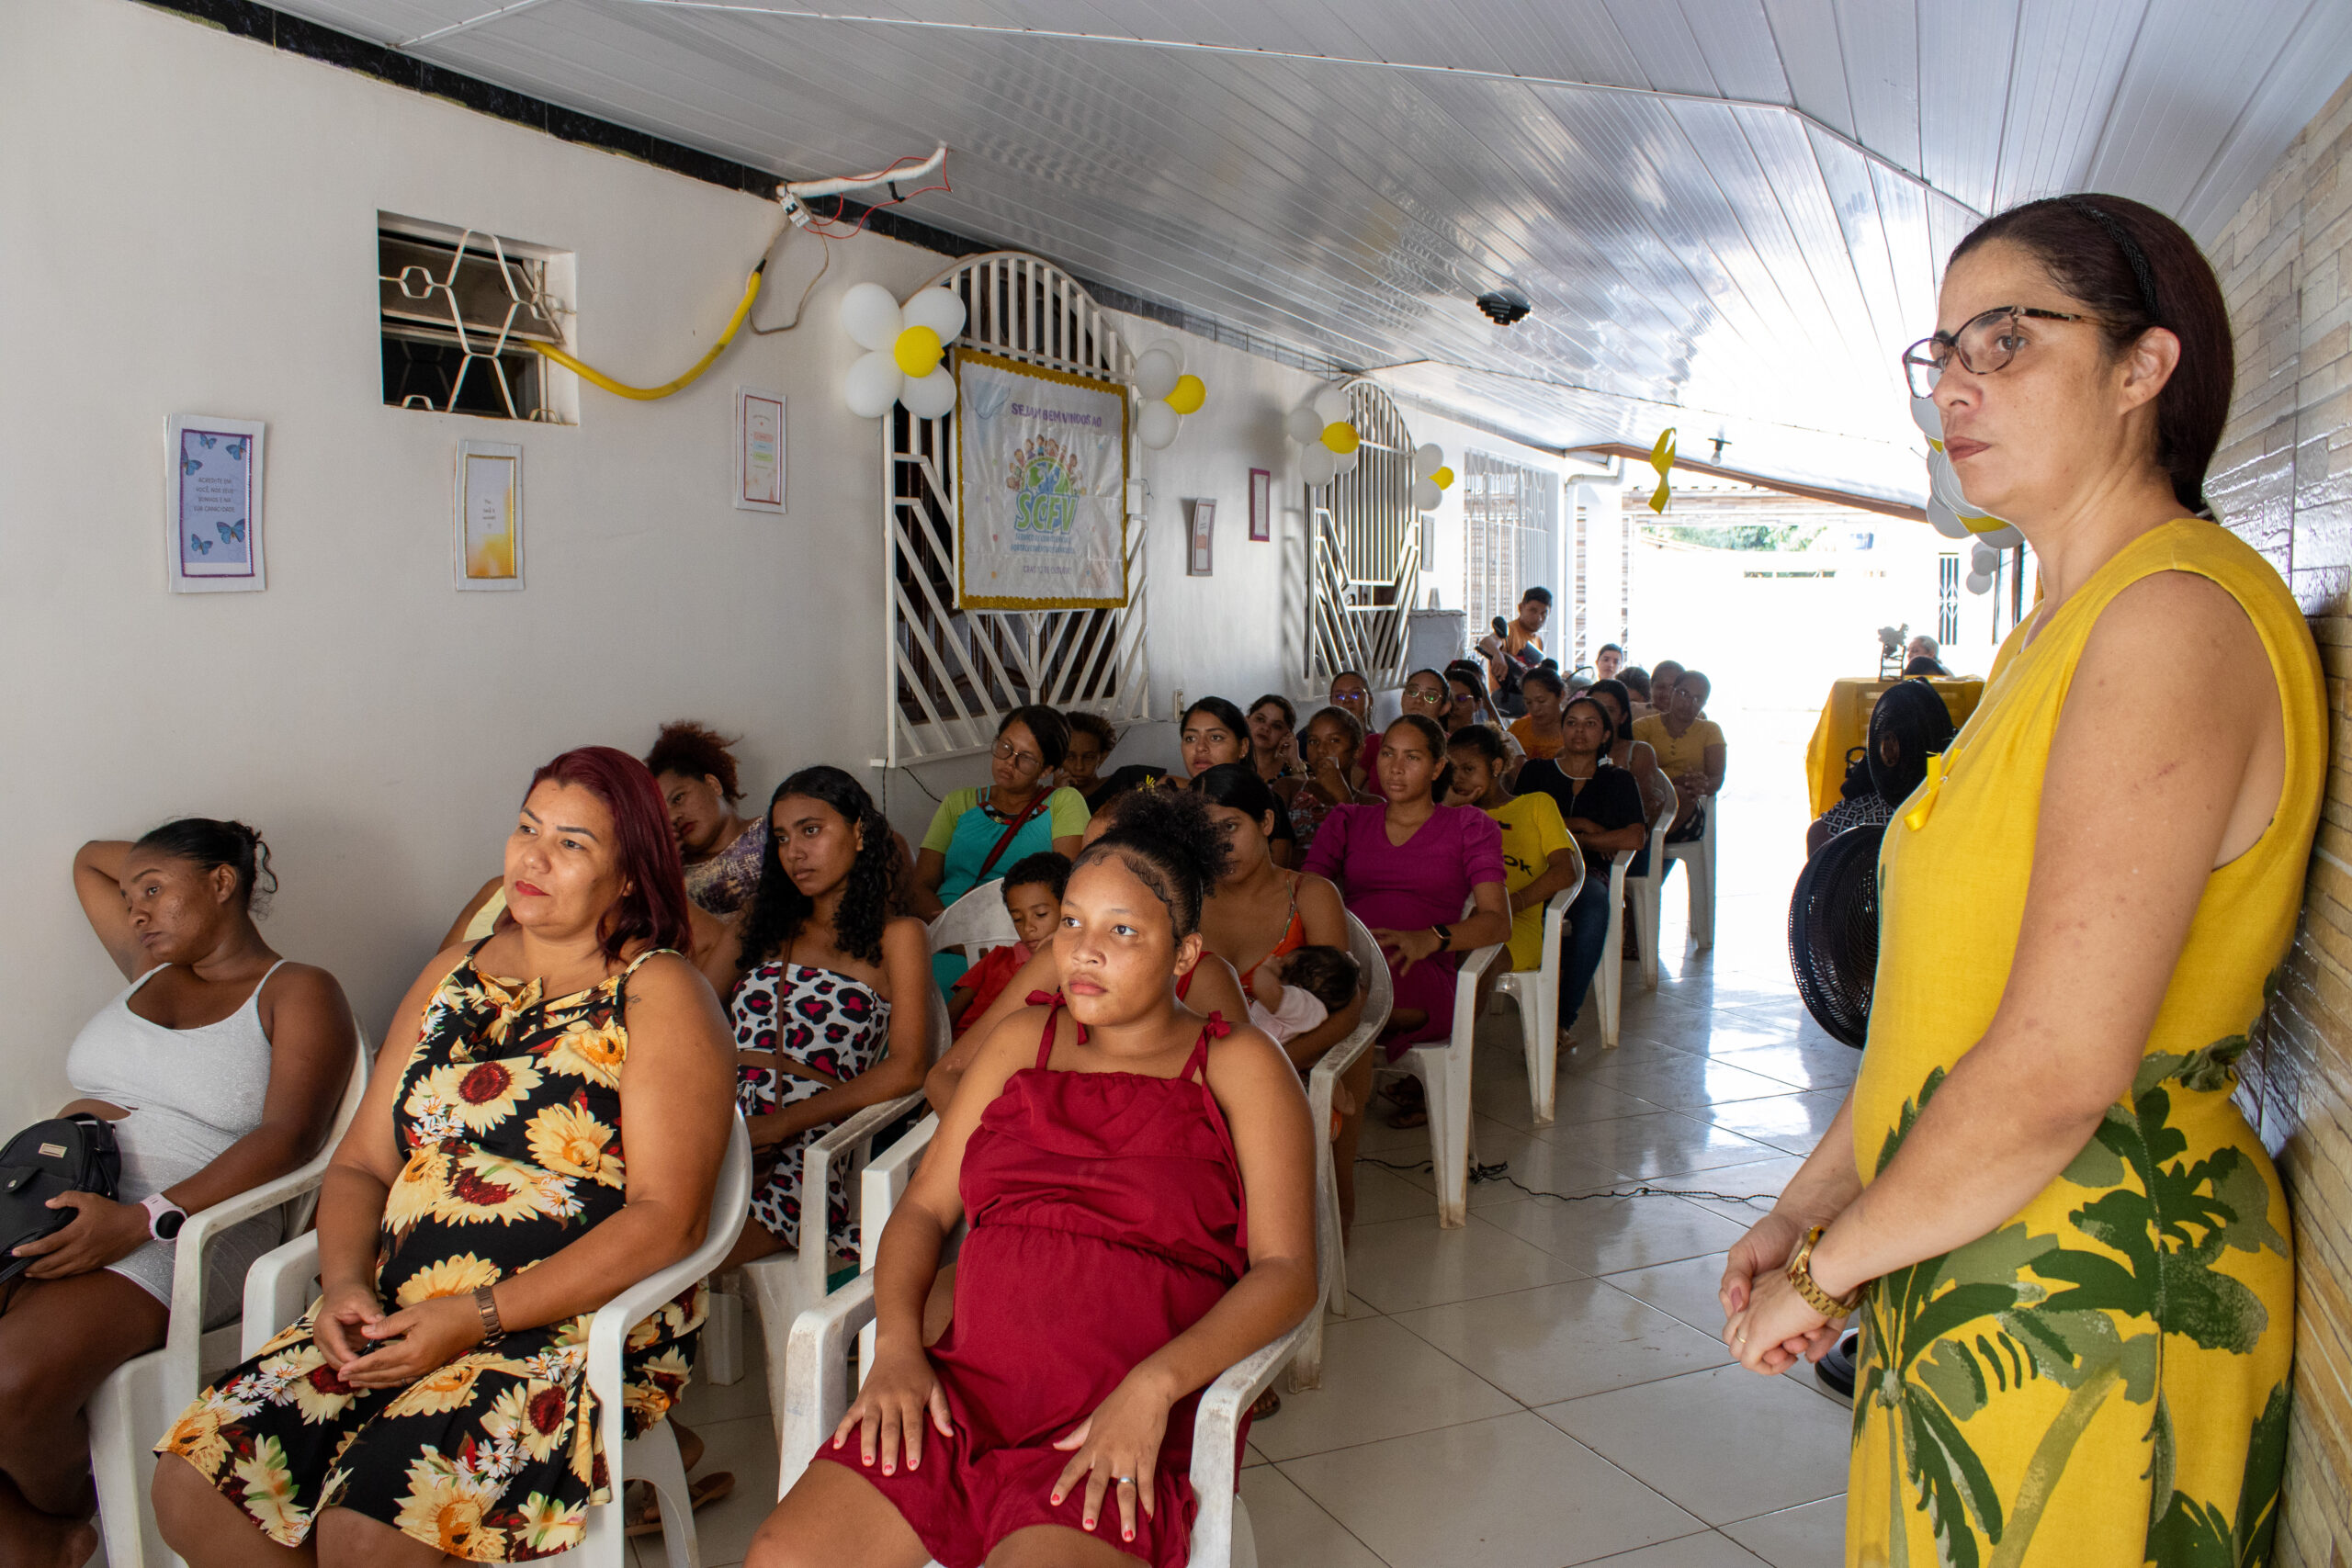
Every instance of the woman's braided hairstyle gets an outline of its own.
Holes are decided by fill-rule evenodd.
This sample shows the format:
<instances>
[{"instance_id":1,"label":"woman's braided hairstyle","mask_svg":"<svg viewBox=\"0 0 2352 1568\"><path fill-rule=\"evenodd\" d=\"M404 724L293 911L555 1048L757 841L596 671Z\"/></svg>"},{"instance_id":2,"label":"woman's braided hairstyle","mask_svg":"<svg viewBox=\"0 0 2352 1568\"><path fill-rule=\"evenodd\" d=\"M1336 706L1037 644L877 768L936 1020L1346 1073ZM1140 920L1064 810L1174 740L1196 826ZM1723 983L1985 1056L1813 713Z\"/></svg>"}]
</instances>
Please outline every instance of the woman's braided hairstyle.
<instances>
[{"instance_id":1,"label":"woman's braided hairstyle","mask_svg":"<svg viewBox=\"0 0 2352 1568\"><path fill-rule=\"evenodd\" d=\"M863 843L855 856L833 921L835 941L841 950L866 963L880 964L882 932L899 898L903 863L889 826L864 787L842 769L820 764L796 772L776 787L768 806L771 825L775 803L789 795L819 800L863 833ZM741 941L742 964L749 969L773 960L797 937L815 910L814 900L801 892L781 867L781 836L771 828L756 889L746 915Z\"/></svg>"},{"instance_id":2,"label":"woman's braided hairstyle","mask_svg":"<svg viewBox=\"0 0 2352 1568\"><path fill-rule=\"evenodd\" d=\"M1174 939L1180 942L1197 931L1205 898L1225 874L1230 850L1209 816L1204 797L1188 789L1162 787L1133 792L1117 798L1114 827L1079 856L1071 874L1090 864L1115 854L1169 910Z\"/></svg>"}]
</instances>

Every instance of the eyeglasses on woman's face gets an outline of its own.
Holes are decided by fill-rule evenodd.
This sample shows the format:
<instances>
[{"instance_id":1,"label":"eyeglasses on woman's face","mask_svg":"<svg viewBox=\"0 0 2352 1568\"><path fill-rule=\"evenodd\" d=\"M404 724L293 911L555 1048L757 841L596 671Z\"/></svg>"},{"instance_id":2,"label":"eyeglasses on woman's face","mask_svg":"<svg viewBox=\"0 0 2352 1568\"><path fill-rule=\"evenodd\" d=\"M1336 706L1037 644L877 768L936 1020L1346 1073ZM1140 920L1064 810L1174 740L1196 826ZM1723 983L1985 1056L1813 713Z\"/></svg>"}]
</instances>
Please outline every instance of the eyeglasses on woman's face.
<instances>
[{"instance_id":1,"label":"eyeglasses on woman's face","mask_svg":"<svg viewBox=\"0 0 2352 1568\"><path fill-rule=\"evenodd\" d=\"M1426 683L1408 684L1402 694L1405 700L1433 709L1446 705L1447 697L1444 688L1431 686Z\"/></svg>"},{"instance_id":2,"label":"eyeglasses on woman's face","mask_svg":"<svg viewBox=\"0 0 2352 1568\"><path fill-rule=\"evenodd\" d=\"M1931 397L1943 374L1955 360L1970 375L1988 375L2006 367L2030 341L2018 324L2023 319L2085 322L2090 316L2010 304L1980 313L1953 333L1939 333L1913 344L1901 356L1912 395L1923 400Z\"/></svg>"},{"instance_id":3,"label":"eyeglasses on woman's face","mask_svg":"<svg viewBox=\"0 0 2352 1568\"><path fill-rule=\"evenodd\" d=\"M993 749L993 755L996 760L1011 763L1016 771L1025 773L1035 773L1043 768L1042 759L1035 753L1018 749L1008 739L1000 739Z\"/></svg>"}]
</instances>

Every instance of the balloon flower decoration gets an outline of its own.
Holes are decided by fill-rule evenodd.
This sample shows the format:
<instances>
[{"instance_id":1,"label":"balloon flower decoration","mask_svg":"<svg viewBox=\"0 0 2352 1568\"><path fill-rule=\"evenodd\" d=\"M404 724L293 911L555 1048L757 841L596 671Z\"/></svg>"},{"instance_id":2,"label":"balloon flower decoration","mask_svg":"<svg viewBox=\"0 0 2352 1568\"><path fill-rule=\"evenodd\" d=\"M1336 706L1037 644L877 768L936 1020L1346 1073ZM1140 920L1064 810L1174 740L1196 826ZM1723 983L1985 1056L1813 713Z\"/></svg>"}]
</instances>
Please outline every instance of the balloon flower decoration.
<instances>
[{"instance_id":1,"label":"balloon flower decoration","mask_svg":"<svg viewBox=\"0 0 2352 1568\"><path fill-rule=\"evenodd\" d=\"M1414 462L1417 477L1413 488L1413 503L1416 510L1421 512L1433 511L1440 505L1443 491L1450 488L1456 476L1445 464L1442 450L1437 444L1430 443L1417 447Z\"/></svg>"},{"instance_id":2,"label":"balloon flower decoration","mask_svg":"<svg viewBox=\"0 0 2352 1568\"><path fill-rule=\"evenodd\" d=\"M1305 483L1313 488L1330 484L1337 476L1352 471L1358 463L1361 435L1351 421L1352 404L1345 389L1328 386L1306 405L1294 412L1285 422L1286 434L1302 447L1300 466Z\"/></svg>"},{"instance_id":3,"label":"balloon flower decoration","mask_svg":"<svg viewBox=\"0 0 2352 1568\"><path fill-rule=\"evenodd\" d=\"M1677 457L1677 427L1668 427L1661 431L1655 443L1648 462L1659 477L1647 503L1654 513L1662 515L1666 510L1670 497L1669 475Z\"/></svg>"},{"instance_id":4,"label":"balloon flower decoration","mask_svg":"<svg viewBox=\"0 0 2352 1568\"><path fill-rule=\"evenodd\" d=\"M1931 399L1911 399L1912 418L1928 440L1929 500L1927 508L1928 520L1940 536L1955 540L1973 538L1970 570L1963 584L1973 595L1988 592L2004 551L2024 542L2015 526L1973 506L1965 497L1943 445L1940 412Z\"/></svg>"},{"instance_id":5,"label":"balloon flower decoration","mask_svg":"<svg viewBox=\"0 0 2352 1568\"><path fill-rule=\"evenodd\" d=\"M1171 340L1162 340L1139 355L1135 366L1135 383L1145 401L1139 423L1138 437L1148 449L1163 450L1176 440L1183 417L1198 412L1205 403L1206 389L1201 378L1184 371L1182 347Z\"/></svg>"},{"instance_id":6,"label":"balloon flower decoration","mask_svg":"<svg viewBox=\"0 0 2352 1568\"><path fill-rule=\"evenodd\" d=\"M921 289L901 306L882 285L863 281L845 291L841 307L841 323L854 342L869 351L852 364L842 384L844 401L852 412L863 418L881 418L896 401L921 418L941 418L953 410L957 393L954 376L942 362L946 345L961 334L967 316L961 298L943 287Z\"/></svg>"}]
</instances>

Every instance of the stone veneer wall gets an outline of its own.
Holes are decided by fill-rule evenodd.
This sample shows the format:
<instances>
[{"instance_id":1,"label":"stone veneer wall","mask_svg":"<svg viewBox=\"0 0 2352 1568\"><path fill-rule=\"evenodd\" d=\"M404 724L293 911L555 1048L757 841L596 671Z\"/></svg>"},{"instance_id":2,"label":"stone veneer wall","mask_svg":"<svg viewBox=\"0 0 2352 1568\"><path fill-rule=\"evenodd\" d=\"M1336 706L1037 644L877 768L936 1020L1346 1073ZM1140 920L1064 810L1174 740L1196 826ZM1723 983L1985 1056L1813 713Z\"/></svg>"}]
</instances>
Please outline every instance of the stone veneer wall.
<instances>
[{"instance_id":1,"label":"stone veneer wall","mask_svg":"<svg viewBox=\"0 0 2352 1568\"><path fill-rule=\"evenodd\" d=\"M2282 157L2210 251L2236 324L2238 395L2208 490L2219 517L2270 558L2290 581L2320 645L2335 723L2326 798L2311 866L2303 919L2276 1000L2243 1062L2242 1101L2279 1163L2292 1204L2299 1262L2297 1360L2279 1562L2291 1568L2344 1568L2352 1563L2352 775L2346 769L2352 714L2352 81L2346 83Z\"/></svg>"}]
</instances>

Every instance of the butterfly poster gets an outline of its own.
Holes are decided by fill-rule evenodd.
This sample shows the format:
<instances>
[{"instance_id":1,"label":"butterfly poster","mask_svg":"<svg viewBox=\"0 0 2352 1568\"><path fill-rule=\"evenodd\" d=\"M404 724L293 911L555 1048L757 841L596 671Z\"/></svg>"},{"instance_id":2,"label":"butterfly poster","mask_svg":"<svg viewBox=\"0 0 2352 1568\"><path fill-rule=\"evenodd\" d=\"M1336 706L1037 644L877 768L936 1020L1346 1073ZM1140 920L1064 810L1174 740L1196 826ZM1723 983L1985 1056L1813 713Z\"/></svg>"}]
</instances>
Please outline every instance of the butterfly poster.
<instances>
[{"instance_id":1,"label":"butterfly poster","mask_svg":"<svg viewBox=\"0 0 2352 1568\"><path fill-rule=\"evenodd\" d=\"M179 414L166 422L166 511L168 584L175 592L255 592L266 587L262 531L264 423L222 417Z\"/></svg>"},{"instance_id":2,"label":"butterfly poster","mask_svg":"<svg viewBox=\"0 0 2352 1568\"><path fill-rule=\"evenodd\" d=\"M514 591L522 589L522 447L515 444L466 441L458 444L454 551L455 585L461 590Z\"/></svg>"}]
</instances>

